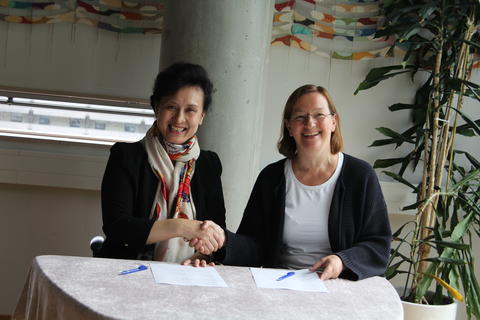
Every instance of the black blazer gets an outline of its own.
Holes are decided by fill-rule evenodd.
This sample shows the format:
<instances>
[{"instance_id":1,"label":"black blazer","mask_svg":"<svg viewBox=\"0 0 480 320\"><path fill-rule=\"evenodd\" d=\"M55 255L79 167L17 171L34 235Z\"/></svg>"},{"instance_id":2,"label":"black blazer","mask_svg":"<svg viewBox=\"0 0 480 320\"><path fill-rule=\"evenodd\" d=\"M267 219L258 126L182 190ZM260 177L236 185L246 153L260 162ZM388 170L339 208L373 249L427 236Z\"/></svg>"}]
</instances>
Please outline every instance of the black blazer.
<instances>
[{"instance_id":1,"label":"black blazer","mask_svg":"<svg viewBox=\"0 0 480 320\"><path fill-rule=\"evenodd\" d=\"M144 245L154 222L149 216L157 187L159 181L151 169L146 151L140 142L134 143L117 143L112 146L110 155L103 178L101 190L102 206L103 228L106 238L99 255L103 257L129 259L149 259L154 245ZM191 183L191 189L196 212L196 220L212 220L220 226L225 229L225 210L221 179L222 165L216 153L202 150L195 164L195 171Z\"/></svg>"}]
</instances>

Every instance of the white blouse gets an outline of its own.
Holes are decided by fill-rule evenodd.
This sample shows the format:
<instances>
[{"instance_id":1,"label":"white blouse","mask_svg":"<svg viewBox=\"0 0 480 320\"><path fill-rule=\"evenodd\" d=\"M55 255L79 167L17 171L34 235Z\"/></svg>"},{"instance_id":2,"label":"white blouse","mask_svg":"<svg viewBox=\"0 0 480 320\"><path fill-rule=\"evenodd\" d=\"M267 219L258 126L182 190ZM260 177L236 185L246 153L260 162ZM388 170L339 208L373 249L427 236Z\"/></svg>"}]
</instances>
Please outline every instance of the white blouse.
<instances>
[{"instance_id":1,"label":"white blouse","mask_svg":"<svg viewBox=\"0 0 480 320\"><path fill-rule=\"evenodd\" d=\"M301 269L310 267L322 257L332 254L328 233L328 220L331 202L335 186L342 167L344 157L343 153L339 153L337 165L334 173L327 181L322 184L314 186L308 186L303 184L296 178L292 168L292 164L290 160L286 159L284 172L286 181L285 218L283 237L283 246L280 258L280 265L282 268Z\"/></svg>"}]
</instances>

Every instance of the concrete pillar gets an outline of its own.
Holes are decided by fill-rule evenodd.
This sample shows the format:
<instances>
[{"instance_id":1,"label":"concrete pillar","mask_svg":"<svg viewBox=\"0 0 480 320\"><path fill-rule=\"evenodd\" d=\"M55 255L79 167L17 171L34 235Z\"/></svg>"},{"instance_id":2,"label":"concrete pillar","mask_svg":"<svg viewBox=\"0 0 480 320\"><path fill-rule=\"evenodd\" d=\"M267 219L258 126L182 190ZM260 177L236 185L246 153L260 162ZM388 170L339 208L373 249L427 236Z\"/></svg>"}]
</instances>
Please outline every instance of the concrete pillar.
<instances>
[{"instance_id":1,"label":"concrete pillar","mask_svg":"<svg viewBox=\"0 0 480 320\"><path fill-rule=\"evenodd\" d=\"M273 9L273 0L167 0L165 4L165 17L160 56L160 69L176 61L183 61L201 64L208 71L216 90L213 97L213 103L199 131L200 148L215 151L219 154L223 167L222 179L227 213L227 225L231 230L236 231L258 172L264 105L265 84Z\"/></svg>"}]
</instances>

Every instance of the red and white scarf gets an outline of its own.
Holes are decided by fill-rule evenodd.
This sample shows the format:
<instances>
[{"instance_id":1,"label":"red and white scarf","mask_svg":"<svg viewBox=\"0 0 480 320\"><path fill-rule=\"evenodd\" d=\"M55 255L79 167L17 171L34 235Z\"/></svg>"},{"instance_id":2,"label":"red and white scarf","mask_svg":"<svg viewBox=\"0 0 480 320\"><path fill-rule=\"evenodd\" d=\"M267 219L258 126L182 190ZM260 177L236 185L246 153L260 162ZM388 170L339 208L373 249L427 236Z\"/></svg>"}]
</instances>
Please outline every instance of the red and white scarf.
<instances>
[{"instance_id":1,"label":"red and white scarf","mask_svg":"<svg viewBox=\"0 0 480 320\"><path fill-rule=\"evenodd\" d=\"M195 208L190 189L190 182L194 172L195 166L195 162L201 152L195 135L185 143L180 145L170 143L164 140L158 132L155 122L146 134L142 142L147 152L149 162L153 170L159 181L152 207L150 215L152 219L160 220L174 218L195 219ZM153 257L157 261L173 262L178 263L192 256L194 251L182 237L178 237L163 241L156 244Z\"/></svg>"}]
</instances>

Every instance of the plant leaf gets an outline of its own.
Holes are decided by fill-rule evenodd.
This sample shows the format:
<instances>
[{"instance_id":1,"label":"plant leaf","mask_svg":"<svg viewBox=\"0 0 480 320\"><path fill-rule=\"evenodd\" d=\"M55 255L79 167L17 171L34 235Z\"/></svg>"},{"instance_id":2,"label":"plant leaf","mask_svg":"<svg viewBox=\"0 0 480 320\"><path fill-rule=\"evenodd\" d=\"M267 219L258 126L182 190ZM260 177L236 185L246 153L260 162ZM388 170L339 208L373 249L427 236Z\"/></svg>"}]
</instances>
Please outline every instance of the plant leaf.
<instances>
[{"instance_id":1,"label":"plant leaf","mask_svg":"<svg viewBox=\"0 0 480 320\"><path fill-rule=\"evenodd\" d=\"M463 301L464 299L460 292L448 284L448 283L437 276L432 274L424 274L426 275L433 278L434 279L442 286L448 290L448 291L452 296L454 298L459 301Z\"/></svg>"},{"instance_id":2,"label":"plant leaf","mask_svg":"<svg viewBox=\"0 0 480 320\"><path fill-rule=\"evenodd\" d=\"M397 181L403 184L408 186L416 192L418 190L417 187L412 184L401 176L395 173L387 171L382 171L383 173Z\"/></svg>"},{"instance_id":3,"label":"plant leaf","mask_svg":"<svg viewBox=\"0 0 480 320\"><path fill-rule=\"evenodd\" d=\"M438 262L452 264L461 265L465 264L465 261L461 259L449 258L443 257L439 256L441 257L434 257L423 259L421 260L423 261Z\"/></svg>"},{"instance_id":4,"label":"plant leaf","mask_svg":"<svg viewBox=\"0 0 480 320\"><path fill-rule=\"evenodd\" d=\"M463 120L465 120L470 127L471 128L475 131L477 135L480 135L480 126L475 122L480 121L480 119L475 121L471 120L469 116L463 112L457 109L453 108L451 109L455 110L458 114L459 113Z\"/></svg>"},{"instance_id":5,"label":"plant leaf","mask_svg":"<svg viewBox=\"0 0 480 320\"><path fill-rule=\"evenodd\" d=\"M401 233L404 228L408 225L411 224L415 224L415 222L413 221L409 221L405 223L396 230L398 231L395 231L392 235L392 237L398 237Z\"/></svg>"},{"instance_id":6,"label":"plant leaf","mask_svg":"<svg viewBox=\"0 0 480 320\"><path fill-rule=\"evenodd\" d=\"M407 210L413 210L418 208L420 204L421 204L426 200L423 200L416 202L413 204L403 207L402 210L406 211Z\"/></svg>"},{"instance_id":7,"label":"plant leaf","mask_svg":"<svg viewBox=\"0 0 480 320\"><path fill-rule=\"evenodd\" d=\"M470 225L474 217L474 212L470 212L472 213L467 214L467 216L456 225L452 233L451 238L454 241L458 241L464 236L466 232L470 227Z\"/></svg>"},{"instance_id":8,"label":"plant leaf","mask_svg":"<svg viewBox=\"0 0 480 320\"><path fill-rule=\"evenodd\" d=\"M479 161L473 157L470 153L463 151L459 150L455 150L454 153L459 154L464 154L466 157L470 162L476 169L480 169L480 161Z\"/></svg>"},{"instance_id":9,"label":"plant leaf","mask_svg":"<svg viewBox=\"0 0 480 320\"><path fill-rule=\"evenodd\" d=\"M468 244L461 243L446 241L431 241L431 242L443 247L448 247L459 250L466 250L471 246Z\"/></svg>"},{"instance_id":10,"label":"plant leaf","mask_svg":"<svg viewBox=\"0 0 480 320\"><path fill-rule=\"evenodd\" d=\"M401 158L392 158L390 159L380 159L376 160L373 167L376 168L386 168L402 162L405 159Z\"/></svg>"},{"instance_id":11,"label":"plant leaf","mask_svg":"<svg viewBox=\"0 0 480 320\"><path fill-rule=\"evenodd\" d=\"M376 147L391 144L395 144L396 142L396 140L394 139L379 139L381 140L376 140L368 147Z\"/></svg>"},{"instance_id":12,"label":"plant leaf","mask_svg":"<svg viewBox=\"0 0 480 320\"><path fill-rule=\"evenodd\" d=\"M396 140L397 141L402 141L412 143L414 143L414 141L405 136L401 135L403 134L398 133L393 130L389 128L383 127L378 127L380 128L376 128L376 130L383 134Z\"/></svg>"},{"instance_id":13,"label":"plant leaf","mask_svg":"<svg viewBox=\"0 0 480 320\"><path fill-rule=\"evenodd\" d=\"M412 109L417 107L419 107L414 104L397 103L392 105L391 105L388 109L393 112L393 111L404 110Z\"/></svg>"},{"instance_id":14,"label":"plant leaf","mask_svg":"<svg viewBox=\"0 0 480 320\"><path fill-rule=\"evenodd\" d=\"M399 267L406 261L402 260L394 264L389 266L386 270L384 274L385 278L389 279L393 277L397 272Z\"/></svg>"},{"instance_id":15,"label":"plant leaf","mask_svg":"<svg viewBox=\"0 0 480 320\"><path fill-rule=\"evenodd\" d=\"M360 91L376 86L379 82L395 76L404 73L411 72L411 69L416 69L416 66L408 65L404 67L400 65L393 65L395 66L390 66L371 69L364 80L360 84L355 91L354 94L355 95ZM398 72L386 74L394 70L404 70Z\"/></svg>"},{"instance_id":16,"label":"plant leaf","mask_svg":"<svg viewBox=\"0 0 480 320\"><path fill-rule=\"evenodd\" d=\"M469 289L466 290L466 300L467 312L468 314L473 313L477 319L480 319L480 288L477 281L473 264L468 264L466 268L460 273L462 276L465 275L461 282L465 285L463 286Z\"/></svg>"},{"instance_id":17,"label":"plant leaf","mask_svg":"<svg viewBox=\"0 0 480 320\"><path fill-rule=\"evenodd\" d=\"M467 44L475 48L480 50L480 43L478 43L476 42L463 39L456 39L456 41L462 42Z\"/></svg>"}]
</instances>

